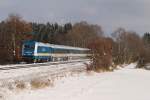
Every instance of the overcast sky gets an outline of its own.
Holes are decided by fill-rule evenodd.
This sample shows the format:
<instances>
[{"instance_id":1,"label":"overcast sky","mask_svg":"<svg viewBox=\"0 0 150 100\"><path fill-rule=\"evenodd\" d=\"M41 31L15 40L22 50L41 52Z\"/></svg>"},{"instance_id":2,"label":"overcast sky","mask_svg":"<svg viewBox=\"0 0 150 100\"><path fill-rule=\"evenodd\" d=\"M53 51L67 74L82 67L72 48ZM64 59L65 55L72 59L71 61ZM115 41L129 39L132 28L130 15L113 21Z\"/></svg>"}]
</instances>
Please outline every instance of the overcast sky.
<instances>
[{"instance_id":1,"label":"overcast sky","mask_svg":"<svg viewBox=\"0 0 150 100\"><path fill-rule=\"evenodd\" d=\"M57 22L62 24L68 22L73 22L71 23L82 21L86 21L90 23L101 25L103 29L106 33L110 33L119 27L122 27L128 30L132 30L138 32L139 34L143 34L145 32L150 32L150 0L0 0L0 21L1 21L7 18L7 16L11 13L17 13L22 16L25 20L31 21L42 22L48 22L46 21L53 22Z\"/></svg>"}]
</instances>

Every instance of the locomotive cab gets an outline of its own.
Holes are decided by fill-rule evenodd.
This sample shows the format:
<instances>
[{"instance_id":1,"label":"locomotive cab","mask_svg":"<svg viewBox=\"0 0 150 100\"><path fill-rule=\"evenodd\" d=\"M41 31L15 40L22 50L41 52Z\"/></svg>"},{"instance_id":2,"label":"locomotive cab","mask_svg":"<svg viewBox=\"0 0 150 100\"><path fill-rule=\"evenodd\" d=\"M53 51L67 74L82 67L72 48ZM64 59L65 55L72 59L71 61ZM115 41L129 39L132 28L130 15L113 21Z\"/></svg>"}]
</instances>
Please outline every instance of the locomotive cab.
<instances>
[{"instance_id":1,"label":"locomotive cab","mask_svg":"<svg viewBox=\"0 0 150 100\"><path fill-rule=\"evenodd\" d=\"M28 61L29 59L30 57L31 59L30 58L31 61L34 55L35 46L35 42L28 41L24 41L23 43L22 50L22 55L23 59Z\"/></svg>"}]
</instances>

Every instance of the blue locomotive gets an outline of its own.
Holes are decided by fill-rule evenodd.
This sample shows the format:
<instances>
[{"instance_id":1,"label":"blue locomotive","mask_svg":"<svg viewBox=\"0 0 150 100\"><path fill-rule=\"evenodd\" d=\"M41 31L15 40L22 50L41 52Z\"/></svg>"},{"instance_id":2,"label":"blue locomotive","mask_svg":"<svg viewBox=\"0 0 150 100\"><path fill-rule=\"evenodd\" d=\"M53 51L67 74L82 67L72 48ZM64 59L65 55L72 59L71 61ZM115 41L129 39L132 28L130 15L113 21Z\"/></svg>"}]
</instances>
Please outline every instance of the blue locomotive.
<instances>
[{"instance_id":1,"label":"blue locomotive","mask_svg":"<svg viewBox=\"0 0 150 100\"><path fill-rule=\"evenodd\" d=\"M39 42L33 41L25 41L23 42L22 51L22 56L25 62L26 61L38 62L53 61L64 61L69 60L82 59L87 58L88 54L88 53L90 50L91 49L84 48L74 47L61 45L57 45L46 43Z\"/></svg>"}]
</instances>

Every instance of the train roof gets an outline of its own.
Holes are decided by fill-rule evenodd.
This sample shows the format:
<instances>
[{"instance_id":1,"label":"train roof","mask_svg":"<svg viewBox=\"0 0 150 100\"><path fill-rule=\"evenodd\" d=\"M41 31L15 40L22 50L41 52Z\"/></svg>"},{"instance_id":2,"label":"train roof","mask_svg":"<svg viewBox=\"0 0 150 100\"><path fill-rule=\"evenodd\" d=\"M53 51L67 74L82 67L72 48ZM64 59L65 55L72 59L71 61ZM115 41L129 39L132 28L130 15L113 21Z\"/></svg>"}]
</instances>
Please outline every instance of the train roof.
<instances>
[{"instance_id":1,"label":"train roof","mask_svg":"<svg viewBox=\"0 0 150 100\"><path fill-rule=\"evenodd\" d=\"M38 45L39 46L44 46L54 48L58 49L56 48L61 49L65 49L78 50L91 50L87 48L74 47L72 46L59 45L53 44L45 43L34 41L24 41L24 43L32 43L30 44L34 43Z\"/></svg>"},{"instance_id":2,"label":"train roof","mask_svg":"<svg viewBox=\"0 0 150 100\"><path fill-rule=\"evenodd\" d=\"M54 48L58 49L56 48L61 49L65 49L78 50L91 50L87 48L85 48L75 47L62 45L48 44L50 43L35 42L40 46L47 46L53 48Z\"/></svg>"}]
</instances>

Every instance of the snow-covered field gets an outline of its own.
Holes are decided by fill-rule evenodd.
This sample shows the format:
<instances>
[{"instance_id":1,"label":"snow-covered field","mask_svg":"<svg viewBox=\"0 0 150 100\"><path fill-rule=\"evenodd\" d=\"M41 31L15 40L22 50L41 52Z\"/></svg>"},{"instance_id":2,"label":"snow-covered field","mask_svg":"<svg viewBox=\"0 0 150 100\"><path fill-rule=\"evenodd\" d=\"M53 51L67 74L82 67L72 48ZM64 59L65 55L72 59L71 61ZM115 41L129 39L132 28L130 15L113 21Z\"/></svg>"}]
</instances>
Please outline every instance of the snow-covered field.
<instances>
[{"instance_id":1,"label":"snow-covered field","mask_svg":"<svg viewBox=\"0 0 150 100\"><path fill-rule=\"evenodd\" d=\"M128 65L124 68L118 68L120 69L113 71L115 72L95 73L93 72L89 73L85 73L75 74L72 76L65 77L61 79L55 81L54 86L52 87L48 87L41 89L34 90L32 89L18 90L14 91L10 91L2 90L2 92L8 92L6 93L10 95L8 97L6 94L6 100L150 100L150 71L149 71L142 69L134 69L135 64L130 64L132 65Z\"/></svg>"}]
</instances>

